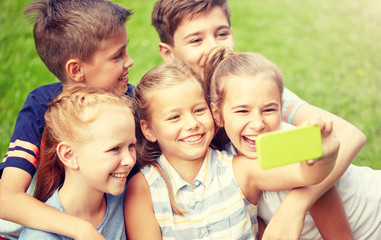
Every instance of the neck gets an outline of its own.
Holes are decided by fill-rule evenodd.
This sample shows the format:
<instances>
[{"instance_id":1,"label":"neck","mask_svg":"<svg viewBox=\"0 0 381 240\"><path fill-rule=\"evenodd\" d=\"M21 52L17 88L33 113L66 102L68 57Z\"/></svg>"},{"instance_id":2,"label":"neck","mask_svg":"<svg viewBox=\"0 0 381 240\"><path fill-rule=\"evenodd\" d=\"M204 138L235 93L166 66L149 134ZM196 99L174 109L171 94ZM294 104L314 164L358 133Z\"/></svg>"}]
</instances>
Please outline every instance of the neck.
<instances>
[{"instance_id":1,"label":"neck","mask_svg":"<svg viewBox=\"0 0 381 240\"><path fill-rule=\"evenodd\" d=\"M85 220L91 223L96 228L103 220L105 216L107 207L106 200L103 192L94 189L85 184L78 184L81 183L86 182L85 180L80 178L76 180L74 176L66 175L64 183L62 187L59 191L59 197L64 208L67 213L71 215Z\"/></svg>"},{"instance_id":2,"label":"neck","mask_svg":"<svg viewBox=\"0 0 381 240\"><path fill-rule=\"evenodd\" d=\"M202 166L205 159L206 154L201 157L201 158L194 160L185 160L174 159L176 160L171 159L167 159L167 160L171 165L179 174L185 181L192 185Z\"/></svg>"}]
</instances>

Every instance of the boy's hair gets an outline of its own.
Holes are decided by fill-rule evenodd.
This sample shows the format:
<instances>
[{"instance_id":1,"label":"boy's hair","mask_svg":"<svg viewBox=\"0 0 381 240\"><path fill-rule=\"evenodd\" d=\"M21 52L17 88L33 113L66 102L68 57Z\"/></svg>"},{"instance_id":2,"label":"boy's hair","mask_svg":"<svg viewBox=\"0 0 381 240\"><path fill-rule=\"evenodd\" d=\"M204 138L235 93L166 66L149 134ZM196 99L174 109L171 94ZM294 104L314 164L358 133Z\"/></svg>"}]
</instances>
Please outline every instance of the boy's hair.
<instances>
[{"instance_id":1,"label":"boy's hair","mask_svg":"<svg viewBox=\"0 0 381 240\"><path fill-rule=\"evenodd\" d=\"M204 70L204 85L208 98L208 103L213 102L220 109L222 108L225 98L227 89L225 80L233 76L237 76L242 77L246 76L251 77L256 77L256 75L263 74L269 79L273 80L277 85L280 95L280 99L282 99L284 84L283 76L281 70L271 61L262 55L257 53L248 52L240 53L234 53L232 49L223 47L217 47L212 49L207 58ZM215 148L222 149L228 141L226 134L223 129L219 129L212 143Z\"/></svg>"},{"instance_id":2,"label":"boy's hair","mask_svg":"<svg viewBox=\"0 0 381 240\"><path fill-rule=\"evenodd\" d=\"M84 62L89 63L93 60L94 54L102 48L102 41L112 37L121 32L121 27L125 27L125 23L132 12L121 5L107 0L35 0L32 4L27 7L24 12L26 16L34 21L34 26L33 31L36 49L38 54L49 70L61 81L66 81L65 64L71 58L76 58Z\"/></svg>"},{"instance_id":3,"label":"boy's hair","mask_svg":"<svg viewBox=\"0 0 381 240\"><path fill-rule=\"evenodd\" d=\"M202 83L196 76L188 66L181 64L172 63L174 64L163 64L155 67L145 74L135 89L135 106L136 116L135 121L137 125L136 134L137 142L136 146L137 158L137 165L141 168L147 165L154 165L163 178L167 186L170 200L173 211L181 216L185 212L176 204L169 182L168 178L159 164L156 160L162 153L157 142L151 142L146 139L140 127L140 121L143 120L150 122L152 110L151 108L152 98L152 92L158 89L164 89L169 87L178 85L187 81L196 81L202 88Z\"/></svg>"},{"instance_id":4,"label":"boy's hair","mask_svg":"<svg viewBox=\"0 0 381 240\"><path fill-rule=\"evenodd\" d=\"M161 42L174 46L174 42L173 40L174 34L177 28L184 18L184 17L188 16L190 20L193 18L206 13L214 7L218 6L222 8L228 21L229 25L231 24L230 19L231 13L226 0L158 0L155 5L152 14L152 24L156 29L159 35Z\"/></svg>"},{"instance_id":5,"label":"boy's hair","mask_svg":"<svg viewBox=\"0 0 381 240\"><path fill-rule=\"evenodd\" d=\"M64 167L57 154L56 150L59 143L65 141L75 145L86 140L89 135L89 124L95 121L104 108L116 107L122 111L129 111L133 113L133 105L132 100L125 95L121 96L112 90L108 90L91 87L80 84L74 84L65 88L59 96L49 104L45 117L46 125L43 134L41 148L41 157L37 174L37 184L34 196L44 203L63 182L65 177Z\"/></svg>"}]
</instances>

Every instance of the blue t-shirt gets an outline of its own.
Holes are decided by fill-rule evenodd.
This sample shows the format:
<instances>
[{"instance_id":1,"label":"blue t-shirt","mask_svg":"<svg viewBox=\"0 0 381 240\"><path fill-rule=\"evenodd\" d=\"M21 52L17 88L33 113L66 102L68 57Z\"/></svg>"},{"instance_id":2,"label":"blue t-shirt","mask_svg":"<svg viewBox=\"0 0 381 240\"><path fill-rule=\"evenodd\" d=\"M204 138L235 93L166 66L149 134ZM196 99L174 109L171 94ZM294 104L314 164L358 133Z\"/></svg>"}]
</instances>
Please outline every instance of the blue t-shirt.
<instances>
[{"instance_id":1,"label":"blue t-shirt","mask_svg":"<svg viewBox=\"0 0 381 240\"><path fill-rule=\"evenodd\" d=\"M105 216L103 220L100 225L96 228L106 239L119 240L125 240L126 238L124 220L123 202L124 200L125 190L123 193L117 196L114 196L110 194L105 194L107 204L107 208ZM72 239L65 236L55 234L34 229L29 228L25 227L22 231L19 237L19 240L26 239L46 239L67 240ZM59 198L58 188L53 194L45 203L63 212L66 212Z\"/></svg>"},{"instance_id":2,"label":"blue t-shirt","mask_svg":"<svg viewBox=\"0 0 381 240\"><path fill-rule=\"evenodd\" d=\"M44 116L49 103L55 99L62 91L62 82L58 82L38 87L31 92L30 92L23 106L18 115L14 131L12 135L8 151L0 164L0 178L5 167L16 167L24 170L33 176L38 166L39 155L40 151L40 143L45 125L45 121ZM132 97L133 95L134 86L130 84L127 84L127 91L125 94Z\"/></svg>"}]
</instances>

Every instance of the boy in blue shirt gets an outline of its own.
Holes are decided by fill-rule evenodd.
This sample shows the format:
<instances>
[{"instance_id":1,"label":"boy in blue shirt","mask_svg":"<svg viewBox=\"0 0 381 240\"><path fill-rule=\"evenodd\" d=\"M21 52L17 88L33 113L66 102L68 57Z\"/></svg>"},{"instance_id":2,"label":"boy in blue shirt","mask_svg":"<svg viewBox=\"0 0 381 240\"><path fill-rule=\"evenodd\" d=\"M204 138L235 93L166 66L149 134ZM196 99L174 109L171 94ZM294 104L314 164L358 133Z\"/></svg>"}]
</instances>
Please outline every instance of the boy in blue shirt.
<instances>
[{"instance_id":1,"label":"boy in blue shirt","mask_svg":"<svg viewBox=\"0 0 381 240\"><path fill-rule=\"evenodd\" d=\"M132 96L133 86L129 84L127 75L133 63L126 50L128 40L125 24L132 12L120 5L107 0L73 0L55 1L36 0L25 10L25 14L35 20L33 31L37 53L50 71L61 81L40 87L30 93L18 116L8 151L0 165L0 218L33 228L55 233L78 239L104 239L89 223L53 209L25 193L30 185L32 179L38 167L41 137L45 125L44 116L48 104L67 86L79 83L100 88L115 88L121 94ZM0 220L0 231L7 238L17 237L22 227L8 222Z\"/></svg>"}]
</instances>

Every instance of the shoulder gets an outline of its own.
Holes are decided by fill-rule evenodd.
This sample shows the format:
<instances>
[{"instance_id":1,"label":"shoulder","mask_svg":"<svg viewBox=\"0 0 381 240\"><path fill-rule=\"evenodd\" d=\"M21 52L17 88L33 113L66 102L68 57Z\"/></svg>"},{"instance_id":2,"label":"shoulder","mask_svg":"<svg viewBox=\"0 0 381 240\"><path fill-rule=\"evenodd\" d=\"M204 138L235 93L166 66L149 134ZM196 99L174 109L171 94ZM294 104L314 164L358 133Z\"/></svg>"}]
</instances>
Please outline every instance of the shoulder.
<instances>
[{"instance_id":1,"label":"shoulder","mask_svg":"<svg viewBox=\"0 0 381 240\"><path fill-rule=\"evenodd\" d=\"M143 174L140 172L133 176L127 184L127 186L124 203L124 217L127 222L130 220L134 222L136 217L142 214L147 216L153 212L153 207L150 189L148 184Z\"/></svg>"},{"instance_id":2,"label":"shoulder","mask_svg":"<svg viewBox=\"0 0 381 240\"><path fill-rule=\"evenodd\" d=\"M136 197L145 197L150 196L150 191L148 183L145 177L142 172L139 172L133 176L128 182L127 184L126 195L125 199L132 199Z\"/></svg>"},{"instance_id":3,"label":"shoulder","mask_svg":"<svg viewBox=\"0 0 381 240\"><path fill-rule=\"evenodd\" d=\"M46 85L41 86L35 89L29 93L24 105L19 114L19 115L22 114L31 116L35 115L38 119L43 118L49 103L55 99L62 91L62 85L59 81L58 83L54 83Z\"/></svg>"},{"instance_id":4,"label":"shoulder","mask_svg":"<svg viewBox=\"0 0 381 240\"><path fill-rule=\"evenodd\" d=\"M209 148L209 151L211 155L212 160L221 162L226 164L227 163L231 164L232 161L234 157L234 154L231 152L227 150L222 150L222 151Z\"/></svg>"},{"instance_id":5,"label":"shoulder","mask_svg":"<svg viewBox=\"0 0 381 240\"><path fill-rule=\"evenodd\" d=\"M50 100L49 102L56 98L62 91L63 87L61 82L57 82L55 83L49 84L41 86L31 91L28 96L28 99L32 98L32 99L36 98L37 99L43 99Z\"/></svg>"}]
</instances>

